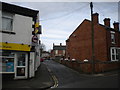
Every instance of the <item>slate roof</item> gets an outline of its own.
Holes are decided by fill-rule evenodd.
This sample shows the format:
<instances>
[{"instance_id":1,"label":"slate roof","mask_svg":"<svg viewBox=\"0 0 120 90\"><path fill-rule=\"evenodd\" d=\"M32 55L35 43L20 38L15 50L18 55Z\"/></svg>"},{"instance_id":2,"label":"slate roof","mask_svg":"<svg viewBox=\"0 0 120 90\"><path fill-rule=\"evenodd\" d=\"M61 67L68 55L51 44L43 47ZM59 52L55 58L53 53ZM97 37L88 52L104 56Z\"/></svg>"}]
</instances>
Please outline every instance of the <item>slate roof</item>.
<instances>
[{"instance_id":1,"label":"slate roof","mask_svg":"<svg viewBox=\"0 0 120 90\"><path fill-rule=\"evenodd\" d=\"M65 50L66 48L66 46L61 45L63 46L58 45L54 45L56 46L53 46L53 50Z\"/></svg>"},{"instance_id":2,"label":"slate roof","mask_svg":"<svg viewBox=\"0 0 120 90\"><path fill-rule=\"evenodd\" d=\"M1 5L2 3L1 7L2 5L2 11L4 11L18 14L31 17L36 17L39 12L38 10L35 10L24 7L19 6L7 3L3 2L0 2ZM0 9L1 9L1 8L0 7Z\"/></svg>"}]
</instances>

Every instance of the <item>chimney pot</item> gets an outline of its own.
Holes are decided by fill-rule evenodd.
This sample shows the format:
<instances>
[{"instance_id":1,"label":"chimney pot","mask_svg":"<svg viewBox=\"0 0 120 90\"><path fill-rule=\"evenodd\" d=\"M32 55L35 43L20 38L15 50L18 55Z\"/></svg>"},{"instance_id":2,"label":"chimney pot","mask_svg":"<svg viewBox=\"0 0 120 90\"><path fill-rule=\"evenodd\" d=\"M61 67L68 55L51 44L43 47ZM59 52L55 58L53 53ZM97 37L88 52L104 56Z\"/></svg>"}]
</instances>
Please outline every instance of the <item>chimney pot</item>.
<instances>
[{"instance_id":1,"label":"chimney pot","mask_svg":"<svg viewBox=\"0 0 120 90\"><path fill-rule=\"evenodd\" d=\"M109 28L110 26L110 18L105 18L104 21L104 25L108 26Z\"/></svg>"}]
</instances>

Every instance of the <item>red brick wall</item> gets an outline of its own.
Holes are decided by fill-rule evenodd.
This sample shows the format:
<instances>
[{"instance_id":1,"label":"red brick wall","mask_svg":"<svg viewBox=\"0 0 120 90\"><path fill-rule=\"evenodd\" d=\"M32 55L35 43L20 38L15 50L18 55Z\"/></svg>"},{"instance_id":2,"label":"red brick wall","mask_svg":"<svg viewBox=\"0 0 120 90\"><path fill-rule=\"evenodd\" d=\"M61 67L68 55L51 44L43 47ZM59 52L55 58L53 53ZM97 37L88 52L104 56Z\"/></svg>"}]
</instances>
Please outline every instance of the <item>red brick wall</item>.
<instances>
[{"instance_id":1,"label":"red brick wall","mask_svg":"<svg viewBox=\"0 0 120 90\"><path fill-rule=\"evenodd\" d=\"M70 56L70 59L74 58L75 59L79 61L83 61L85 59L91 60L92 56L92 48L91 31L91 22L87 20L84 20L81 24L70 36L66 43L66 57ZM115 38L116 44L112 44L111 41L111 35L110 30L105 30L105 27L101 26L103 25L95 24L94 27L94 44L95 56L95 60L98 60L102 62L106 61L110 61L111 60L110 49L112 47L120 47L120 32L116 32L115 30ZM114 69L118 68L117 62L115 63L103 63L105 64L98 63L95 65L95 69L97 73L98 72ZM72 62L71 66L69 62L68 66L77 69L77 65L78 67L79 68L85 72L91 72L92 68L93 67L89 64L91 63L87 63L79 65L74 63L74 65Z\"/></svg>"},{"instance_id":2,"label":"red brick wall","mask_svg":"<svg viewBox=\"0 0 120 90\"><path fill-rule=\"evenodd\" d=\"M78 72L91 73L92 73L92 67L91 63L88 62L88 63L81 62L81 63L74 61L75 62L71 61L68 61L62 60L61 63L69 67L70 68L71 68L78 71ZM120 62L105 62L107 63L104 62L100 63L102 62L97 62L95 65L95 73L103 72L117 69L119 68L120 70Z\"/></svg>"},{"instance_id":3,"label":"red brick wall","mask_svg":"<svg viewBox=\"0 0 120 90\"><path fill-rule=\"evenodd\" d=\"M56 50L53 50L52 53L52 57L59 56L64 56L65 54L63 50L58 50L58 54L56 54Z\"/></svg>"},{"instance_id":4,"label":"red brick wall","mask_svg":"<svg viewBox=\"0 0 120 90\"><path fill-rule=\"evenodd\" d=\"M66 53L68 53L70 57L70 59L74 58L78 60L83 61L85 59L91 60L92 54L92 45L91 41L92 43L91 36L91 23L89 21L85 21L79 26L81 27L78 27L76 31L72 33L72 34L69 39L69 42L66 43L67 47ZM94 28L94 33L95 37L94 41L95 51L95 58L96 60L100 60L104 61L107 60L107 49L106 45L107 47L106 42L106 29L105 31L103 27L98 25L97 23Z\"/></svg>"}]
</instances>

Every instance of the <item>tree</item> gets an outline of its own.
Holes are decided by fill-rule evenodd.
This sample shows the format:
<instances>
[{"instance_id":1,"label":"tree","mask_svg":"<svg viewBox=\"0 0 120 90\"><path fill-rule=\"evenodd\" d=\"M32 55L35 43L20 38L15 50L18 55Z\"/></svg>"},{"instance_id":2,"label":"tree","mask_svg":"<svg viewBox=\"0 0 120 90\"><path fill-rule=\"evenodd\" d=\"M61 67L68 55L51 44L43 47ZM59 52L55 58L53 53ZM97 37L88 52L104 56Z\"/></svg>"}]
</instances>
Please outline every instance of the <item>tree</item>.
<instances>
[{"instance_id":1,"label":"tree","mask_svg":"<svg viewBox=\"0 0 120 90\"><path fill-rule=\"evenodd\" d=\"M40 49L40 53L41 51L40 56L41 56L43 51L47 50L46 49L46 46L42 43L41 42Z\"/></svg>"}]
</instances>

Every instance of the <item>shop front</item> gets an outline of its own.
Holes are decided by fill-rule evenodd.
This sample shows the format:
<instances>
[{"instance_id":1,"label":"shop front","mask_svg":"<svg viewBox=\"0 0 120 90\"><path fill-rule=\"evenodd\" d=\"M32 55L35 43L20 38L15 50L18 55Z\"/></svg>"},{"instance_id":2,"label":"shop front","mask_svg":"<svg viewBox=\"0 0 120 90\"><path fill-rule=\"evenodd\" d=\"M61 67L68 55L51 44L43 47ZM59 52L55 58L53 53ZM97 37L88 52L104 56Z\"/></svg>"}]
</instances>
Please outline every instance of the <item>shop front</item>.
<instances>
[{"instance_id":1,"label":"shop front","mask_svg":"<svg viewBox=\"0 0 120 90\"><path fill-rule=\"evenodd\" d=\"M16 44L6 43L8 44L2 43L0 46L1 47L0 50L1 48L0 53L1 60L0 63L2 64L0 64L2 68L1 73L4 74L8 74L6 75L13 74L15 79L24 79L28 78L28 66L29 62L28 64L29 60L30 46L26 45Z\"/></svg>"}]
</instances>

